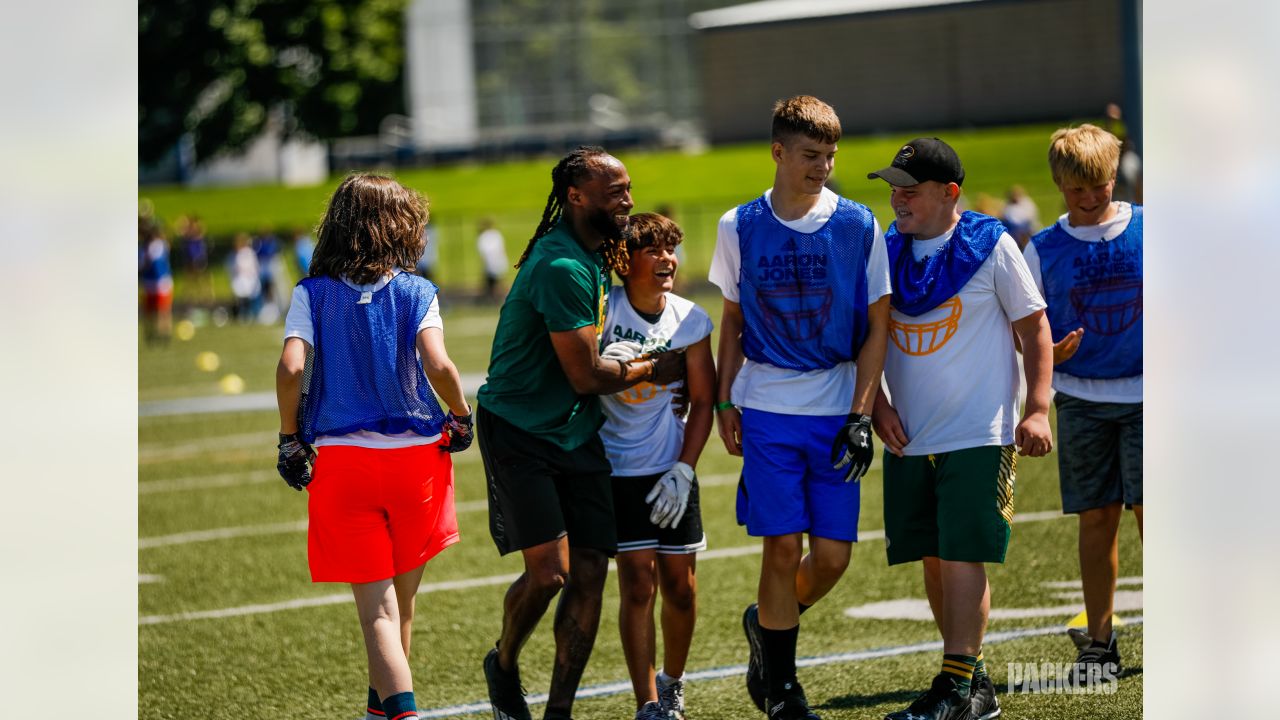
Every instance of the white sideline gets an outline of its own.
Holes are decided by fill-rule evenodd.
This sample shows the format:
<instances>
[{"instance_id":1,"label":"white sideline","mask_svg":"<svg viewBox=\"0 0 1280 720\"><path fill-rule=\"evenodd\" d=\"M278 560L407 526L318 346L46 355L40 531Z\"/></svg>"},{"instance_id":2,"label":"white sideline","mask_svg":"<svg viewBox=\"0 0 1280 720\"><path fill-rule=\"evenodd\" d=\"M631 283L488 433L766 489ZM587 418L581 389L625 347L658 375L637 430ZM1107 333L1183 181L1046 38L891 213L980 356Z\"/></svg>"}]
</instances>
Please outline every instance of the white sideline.
<instances>
[{"instance_id":1,"label":"white sideline","mask_svg":"<svg viewBox=\"0 0 1280 720\"><path fill-rule=\"evenodd\" d=\"M164 615L148 615L139 617L139 625L152 625L183 621L226 618L269 613L308 607L314 607L352 602L350 592L272 603L241 606L211 610L195 611ZM520 574L505 574L485 577L426 583L419 587L419 594L466 589L486 586L508 584L518 578ZM699 553L699 561L742 556L761 553L760 543L749 545L718 549ZM1018 514L1014 516L1015 522L1034 522L1071 517L1055 510ZM884 539L883 529L859 532L859 541Z\"/></svg>"},{"instance_id":2,"label":"white sideline","mask_svg":"<svg viewBox=\"0 0 1280 720\"><path fill-rule=\"evenodd\" d=\"M924 652L937 652L943 648L940 640L920 643L796 659L796 667L812 667L834 663L853 662ZM988 633L983 639L984 646L1014 640L1047 635L1064 634L1063 626L1055 624L1051 626ZM491 712L490 704L485 701L419 711L418 717L424 720ZM629 680L580 688L575 695L576 699L606 696L630 692L632 688ZM685 676L688 681L712 680L744 675L747 665L734 665L690 672ZM530 705L546 703L547 693L528 695L527 700ZM1142 625L1143 616L1124 618L1127 624Z\"/></svg>"}]
</instances>

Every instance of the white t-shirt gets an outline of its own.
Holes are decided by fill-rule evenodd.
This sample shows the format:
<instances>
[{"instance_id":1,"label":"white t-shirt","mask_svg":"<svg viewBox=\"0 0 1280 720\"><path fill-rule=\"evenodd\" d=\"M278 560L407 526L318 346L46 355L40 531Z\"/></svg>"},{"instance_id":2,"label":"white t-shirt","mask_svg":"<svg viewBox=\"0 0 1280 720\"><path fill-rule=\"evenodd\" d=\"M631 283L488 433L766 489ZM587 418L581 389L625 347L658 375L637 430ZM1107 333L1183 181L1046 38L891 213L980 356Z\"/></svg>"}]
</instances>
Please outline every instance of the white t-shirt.
<instances>
[{"instance_id":1,"label":"white t-shirt","mask_svg":"<svg viewBox=\"0 0 1280 720\"><path fill-rule=\"evenodd\" d=\"M1012 444L1018 418L1017 393L1020 384L1011 323L1046 307L1015 241L1006 233L1002 235L991 254L956 296L916 318L891 309L890 338L885 364L885 378L891 401L899 415L909 442L903 451L908 455L925 455L983 446ZM934 253L949 240L954 230L936 238L913 241L911 249L917 261Z\"/></svg>"},{"instance_id":2,"label":"white t-shirt","mask_svg":"<svg viewBox=\"0 0 1280 720\"><path fill-rule=\"evenodd\" d=\"M600 397L606 420L600 432L614 476L637 476L665 472L678 460L683 444L685 421L672 412L672 390L680 386L683 380L669 385L658 385L642 382L621 392ZM603 344L624 340L639 342L644 353L688 347L711 335L713 324L707 313L693 302L671 293L666 294L666 305L657 322L652 323L638 314L629 302L624 287L614 286L610 291Z\"/></svg>"},{"instance_id":3,"label":"white t-shirt","mask_svg":"<svg viewBox=\"0 0 1280 720\"><path fill-rule=\"evenodd\" d=\"M502 276L507 268L507 258L505 250L504 238L496 228L490 228L477 235L477 250L482 260L486 274L492 276Z\"/></svg>"},{"instance_id":4,"label":"white t-shirt","mask_svg":"<svg viewBox=\"0 0 1280 720\"><path fill-rule=\"evenodd\" d=\"M856 363L849 361L825 370L801 371L782 368L746 359L732 386L730 399L737 406L784 414L827 415L845 415L850 411L856 379ZM736 227L738 207L724 213L719 222L716 244L708 279L721 289L723 298L739 303L740 245ZM867 267L868 305L891 293L889 265L882 232L876 220L874 239ZM802 218L788 221L775 217L786 227L800 233L816 233L831 217L837 208L839 196L824 187L816 205ZM764 192L765 200L771 207L771 189Z\"/></svg>"},{"instance_id":5,"label":"white t-shirt","mask_svg":"<svg viewBox=\"0 0 1280 720\"><path fill-rule=\"evenodd\" d=\"M314 446L319 447L329 445L346 445L377 449L387 449L429 444L439 441L441 435L425 436L409 431L400 434L390 435L362 430L340 436L317 436ZM309 294L303 285L297 284L294 289L289 310L286 316L284 339L295 337L302 339L310 346L314 346L314 327L312 322ZM418 328L419 332L430 327L444 329L439 309L438 296L432 302ZM377 292L384 288L399 271L398 270L372 284L356 284L343 277L343 282L349 287L362 292Z\"/></svg>"},{"instance_id":6,"label":"white t-shirt","mask_svg":"<svg viewBox=\"0 0 1280 720\"><path fill-rule=\"evenodd\" d=\"M1052 385L1054 389L1075 397L1095 402L1130 403L1143 403L1143 375L1123 378L1103 379L1082 378L1055 370L1053 374ZM1110 220L1096 225L1075 227L1070 225L1066 213L1058 219L1058 226L1074 238L1086 242L1106 242L1114 239L1124 232L1132 216L1132 206L1126 202L1116 202L1116 215ZM1043 294L1044 286L1040 259L1033 243L1028 243L1024 251L1026 262L1038 289Z\"/></svg>"}]
</instances>

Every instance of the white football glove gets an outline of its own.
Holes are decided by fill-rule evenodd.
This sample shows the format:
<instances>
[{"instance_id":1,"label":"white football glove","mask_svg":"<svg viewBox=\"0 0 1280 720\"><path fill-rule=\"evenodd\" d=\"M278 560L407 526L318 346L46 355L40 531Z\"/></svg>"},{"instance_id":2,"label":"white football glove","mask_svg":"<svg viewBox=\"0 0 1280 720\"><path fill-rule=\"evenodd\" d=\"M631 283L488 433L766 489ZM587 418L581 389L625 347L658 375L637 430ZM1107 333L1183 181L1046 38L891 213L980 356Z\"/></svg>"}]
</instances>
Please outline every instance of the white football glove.
<instances>
[{"instance_id":1,"label":"white football glove","mask_svg":"<svg viewBox=\"0 0 1280 720\"><path fill-rule=\"evenodd\" d=\"M646 503L650 503L654 506L651 512L650 521L662 528L677 527L686 510L691 487L695 477L693 468L682 462L677 462L671 469L659 479L645 499Z\"/></svg>"},{"instance_id":2,"label":"white football glove","mask_svg":"<svg viewBox=\"0 0 1280 720\"><path fill-rule=\"evenodd\" d=\"M600 354L600 358L619 360L625 363L637 358L641 355L642 347L640 344L633 341L618 341L608 344Z\"/></svg>"}]
</instances>

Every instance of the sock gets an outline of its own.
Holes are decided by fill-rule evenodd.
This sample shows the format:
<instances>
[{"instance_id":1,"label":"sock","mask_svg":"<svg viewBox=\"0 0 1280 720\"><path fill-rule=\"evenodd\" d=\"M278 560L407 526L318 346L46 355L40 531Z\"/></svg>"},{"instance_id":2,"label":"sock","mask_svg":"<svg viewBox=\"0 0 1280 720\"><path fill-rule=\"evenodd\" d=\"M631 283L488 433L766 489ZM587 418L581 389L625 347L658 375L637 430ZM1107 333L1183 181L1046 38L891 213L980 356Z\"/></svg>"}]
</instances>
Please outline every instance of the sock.
<instances>
[{"instance_id":1,"label":"sock","mask_svg":"<svg viewBox=\"0 0 1280 720\"><path fill-rule=\"evenodd\" d=\"M800 615L803 615L805 611L806 611L812 607L812 605L808 605L798 602L798 611Z\"/></svg>"},{"instance_id":2,"label":"sock","mask_svg":"<svg viewBox=\"0 0 1280 720\"><path fill-rule=\"evenodd\" d=\"M373 717L384 717L385 715L382 704L377 693L374 688L369 687L367 703L366 718Z\"/></svg>"},{"instance_id":3,"label":"sock","mask_svg":"<svg viewBox=\"0 0 1280 720\"><path fill-rule=\"evenodd\" d=\"M679 677L674 677L667 674L664 669L657 672L656 681L660 684L668 684L671 682L680 680L683 678L683 674Z\"/></svg>"},{"instance_id":4,"label":"sock","mask_svg":"<svg viewBox=\"0 0 1280 720\"><path fill-rule=\"evenodd\" d=\"M984 658L984 653L980 647L976 660L976 664L974 668L973 675L974 680L984 679L987 677L987 673Z\"/></svg>"},{"instance_id":5,"label":"sock","mask_svg":"<svg viewBox=\"0 0 1280 720\"><path fill-rule=\"evenodd\" d=\"M1109 649L1110 645L1109 641L1092 640L1091 647L1095 648L1099 648L1105 650Z\"/></svg>"},{"instance_id":6,"label":"sock","mask_svg":"<svg viewBox=\"0 0 1280 720\"><path fill-rule=\"evenodd\" d=\"M768 688L767 697L771 700L781 697L784 692L784 684L795 682L796 676L795 657L799 625L786 630L774 630L761 627L764 650L764 659Z\"/></svg>"},{"instance_id":7,"label":"sock","mask_svg":"<svg viewBox=\"0 0 1280 720\"><path fill-rule=\"evenodd\" d=\"M961 697L967 698L970 693L977 657L959 654L944 654L941 673L952 680Z\"/></svg>"},{"instance_id":8,"label":"sock","mask_svg":"<svg viewBox=\"0 0 1280 720\"><path fill-rule=\"evenodd\" d=\"M390 696L381 701L387 720L416 720L418 716L414 694L411 690Z\"/></svg>"}]
</instances>

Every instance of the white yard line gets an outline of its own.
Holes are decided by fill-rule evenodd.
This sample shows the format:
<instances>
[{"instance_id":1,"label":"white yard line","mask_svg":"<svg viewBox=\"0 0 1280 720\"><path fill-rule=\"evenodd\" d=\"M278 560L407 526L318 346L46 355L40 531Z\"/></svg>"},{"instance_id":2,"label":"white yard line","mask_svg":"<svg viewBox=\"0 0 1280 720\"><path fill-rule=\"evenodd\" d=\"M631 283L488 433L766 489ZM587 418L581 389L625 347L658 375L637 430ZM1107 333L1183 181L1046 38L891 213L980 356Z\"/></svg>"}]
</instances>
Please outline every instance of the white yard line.
<instances>
[{"instance_id":1,"label":"white yard line","mask_svg":"<svg viewBox=\"0 0 1280 720\"><path fill-rule=\"evenodd\" d=\"M855 662L926 652L938 652L943 648L940 640L920 643L802 658L796 660L797 667L814 667L829 664ZM983 639L984 646L1021 639L1059 634L1064 632L1061 625L1056 624L1049 626L1005 631L989 632ZM445 707L420 710L418 716L425 720L491 712L489 701L482 701ZM733 665L686 672L685 681L714 680L744 675L747 665ZM632 686L629 680L608 683L580 688L576 694L575 698L601 697L632 692ZM547 693L536 693L525 698L530 705L546 703ZM1139 625L1144 621L1142 615L1132 618L1125 618L1128 624Z\"/></svg>"},{"instance_id":2,"label":"white yard line","mask_svg":"<svg viewBox=\"0 0 1280 720\"><path fill-rule=\"evenodd\" d=\"M139 617L139 625L151 625L194 620L229 618L351 602L353 597L348 593L297 599L279 602L164 615L150 615ZM517 578L518 573L493 576L427 583L420 586L419 593L424 594L511 583ZM761 551L759 542L750 545L718 549L699 553L699 560L703 561L757 554ZM1056 510L1014 515L1015 523L1036 522L1068 517ZM883 539L883 529L859 532L859 540L864 541Z\"/></svg>"}]
</instances>

